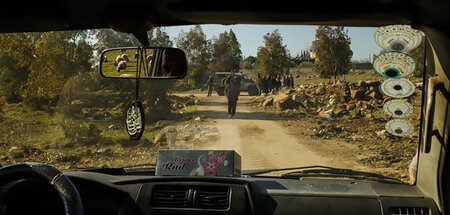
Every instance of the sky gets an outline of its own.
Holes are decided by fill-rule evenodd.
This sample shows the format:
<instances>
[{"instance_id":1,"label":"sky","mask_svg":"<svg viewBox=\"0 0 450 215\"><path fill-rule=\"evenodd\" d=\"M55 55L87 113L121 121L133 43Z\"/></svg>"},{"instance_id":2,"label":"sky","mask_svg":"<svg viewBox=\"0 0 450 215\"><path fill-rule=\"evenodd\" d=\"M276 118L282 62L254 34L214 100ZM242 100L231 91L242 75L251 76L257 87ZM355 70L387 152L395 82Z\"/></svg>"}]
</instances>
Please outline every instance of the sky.
<instances>
[{"instance_id":1,"label":"sky","mask_svg":"<svg viewBox=\"0 0 450 215\"><path fill-rule=\"evenodd\" d=\"M283 42L287 47L291 55L295 56L303 50L308 50L310 46L310 42L314 40L316 26L283 25L246 25L240 24L238 25L202 25L202 28L208 39L210 39L225 31L233 30L241 46L243 57L252 56L256 56L258 47L263 45L263 35L273 32L275 29L279 29L280 34L283 38ZM379 53L382 48L379 48L374 39L374 34L377 28L359 27L350 27L347 28L351 41L351 48L353 52L353 56L352 60L368 60L373 53ZM194 26L176 26L174 27L167 27L163 28L169 35L172 40L180 34L181 30L187 32Z\"/></svg>"}]
</instances>

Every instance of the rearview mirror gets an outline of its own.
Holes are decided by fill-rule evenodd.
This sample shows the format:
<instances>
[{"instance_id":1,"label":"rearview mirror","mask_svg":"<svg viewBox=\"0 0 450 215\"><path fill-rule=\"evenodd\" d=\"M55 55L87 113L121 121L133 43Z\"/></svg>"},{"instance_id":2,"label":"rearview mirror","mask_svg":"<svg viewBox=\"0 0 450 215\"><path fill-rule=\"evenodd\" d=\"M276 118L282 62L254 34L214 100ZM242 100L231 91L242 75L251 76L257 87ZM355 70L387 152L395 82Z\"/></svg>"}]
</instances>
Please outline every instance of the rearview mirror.
<instances>
[{"instance_id":1,"label":"rearview mirror","mask_svg":"<svg viewBox=\"0 0 450 215\"><path fill-rule=\"evenodd\" d=\"M147 48L135 47L129 48L117 48L104 50L100 57L100 72L103 77L110 78L133 79L179 79L184 78L187 72L187 66L186 57L183 51L179 49L173 48L145 47Z\"/></svg>"}]
</instances>

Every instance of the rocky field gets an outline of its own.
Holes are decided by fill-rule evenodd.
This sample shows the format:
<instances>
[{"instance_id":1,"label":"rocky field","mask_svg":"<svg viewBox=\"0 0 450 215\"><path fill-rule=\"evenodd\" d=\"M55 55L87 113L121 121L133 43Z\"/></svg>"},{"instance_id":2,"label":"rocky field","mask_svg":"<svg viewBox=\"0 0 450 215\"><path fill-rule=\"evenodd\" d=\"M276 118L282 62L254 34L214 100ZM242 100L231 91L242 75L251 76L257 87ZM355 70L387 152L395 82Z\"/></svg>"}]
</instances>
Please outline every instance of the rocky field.
<instances>
[{"instance_id":1,"label":"rocky field","mask_svg":"<svg viewBox=\"0 0 450 215\"><path fill-rule=\"evenodd\" d=\"M293 89L285 89L265 95L261 95L253 100L254 107L270 112L279 113L280 119L292 135L307 136L317 140L321 140L323 144L304 143L314 150L325 156L339 156L356 157L362 168L366 168L385 175L401 178L406 182L408 177L407 169L418 145L420 123L421 91L416 89L415 94L406 100L414 105L415 111L409 119L415 130L412 135L405 137L398 137L390 135L385 129L386 122L391 118L383 112L383 104L391 99L384 96L379 90L380 81L375 80L371 81L361 81L357 83L315 84L301 85Z\"/></svg>"}]
</instances>

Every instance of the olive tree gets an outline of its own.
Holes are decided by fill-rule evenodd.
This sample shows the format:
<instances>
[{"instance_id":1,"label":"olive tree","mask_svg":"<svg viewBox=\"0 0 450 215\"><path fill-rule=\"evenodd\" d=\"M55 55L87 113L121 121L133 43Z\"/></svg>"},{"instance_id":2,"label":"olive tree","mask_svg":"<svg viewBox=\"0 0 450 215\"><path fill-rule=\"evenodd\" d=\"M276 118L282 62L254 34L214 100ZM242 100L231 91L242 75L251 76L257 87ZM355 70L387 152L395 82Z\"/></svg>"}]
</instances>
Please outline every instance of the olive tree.
<instances>
[{"instance_id":1,"label":"olive tree","mask_svg":"<svg viewBox=\"0 0 450 215\"><path fill-rule=\"evenodd\" d=\"M336 81L338 76L346 74L350 69L350 63L353 53L350 47L351 41L347 31L342 27L319 26L316 30L315 40L313 43L313 52L315 53L316 57L313 69L313 71L319 73L321 77L328 78L333 77Z\"/></svg>"}]
</instances>

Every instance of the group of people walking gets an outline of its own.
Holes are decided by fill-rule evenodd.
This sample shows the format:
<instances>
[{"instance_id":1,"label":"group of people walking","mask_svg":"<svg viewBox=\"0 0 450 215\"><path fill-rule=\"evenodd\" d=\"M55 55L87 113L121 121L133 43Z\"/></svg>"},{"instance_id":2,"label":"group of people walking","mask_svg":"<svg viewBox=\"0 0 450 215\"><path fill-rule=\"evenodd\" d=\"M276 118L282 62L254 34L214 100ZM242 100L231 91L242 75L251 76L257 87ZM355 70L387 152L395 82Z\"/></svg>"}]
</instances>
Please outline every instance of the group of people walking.
<instances>
[{"instance_id":1,"label":"group of people walking","mask_svg":"<svg viewBox=\"0 0 450 215\"><path fill-rule=\"evenodd\" d=\"M292 75L291 74L287 75L266 75L261 77L258 73L258 88L260 91L260 93L266 93L266 94L270 92L274 89L278 90L278 89L286 87L289 88L293 88L294 86L294 79Z\"/></svg>"}]
</instances>

